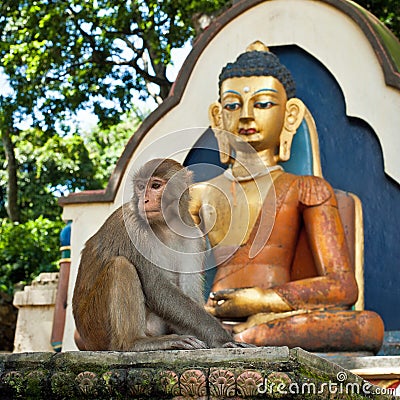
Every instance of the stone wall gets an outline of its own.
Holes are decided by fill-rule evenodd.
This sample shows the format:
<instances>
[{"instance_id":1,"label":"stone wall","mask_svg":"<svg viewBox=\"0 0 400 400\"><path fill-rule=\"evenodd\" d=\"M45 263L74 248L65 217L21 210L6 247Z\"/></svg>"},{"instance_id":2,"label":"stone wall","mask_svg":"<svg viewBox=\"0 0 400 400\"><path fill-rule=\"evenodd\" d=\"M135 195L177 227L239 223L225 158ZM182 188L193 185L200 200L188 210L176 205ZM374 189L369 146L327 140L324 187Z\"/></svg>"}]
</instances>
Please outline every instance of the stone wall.
<instances>
[{"instance_id":1,"label":"stone wall","mask_svg":"<svg viewBox=\"0 0 400 400\"><path fill-rule=\"evenodd\" d=\"M51 344L51 335L53 323L54 307L57 291L58 273L41 273L29 286L25 286L23 291L16 292L14 298L14 305L19 309L14 342L14 352L47 351L53 350Z\"/></svg>"},{"instance_id":2,"label":"stone wall","mask_svg":"<svg viewBox=\"0 0 400 400\"><path fill-rule=\"evenodd\" d=\"M298 348L289 350L286 346L248 349L219 349L184 351L158 351L138 353L130 352L85 352L45 353L28 353L0 355L0 391L2 400L17 398L44 399L193 399L240 399L244 398L319 399L394 399L393 396L383 394L381 389L333 363Z\"/></svg>"}]
</instances>

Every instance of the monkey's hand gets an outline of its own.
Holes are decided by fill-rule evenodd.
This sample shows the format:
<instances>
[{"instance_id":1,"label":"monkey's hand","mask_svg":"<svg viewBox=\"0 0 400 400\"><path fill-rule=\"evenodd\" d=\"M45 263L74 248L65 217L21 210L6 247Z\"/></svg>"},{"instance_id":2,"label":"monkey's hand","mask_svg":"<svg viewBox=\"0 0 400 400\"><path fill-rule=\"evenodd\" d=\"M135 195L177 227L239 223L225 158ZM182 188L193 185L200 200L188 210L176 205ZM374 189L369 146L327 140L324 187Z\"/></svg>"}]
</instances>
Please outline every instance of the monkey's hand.
<instances>
[{"instance_id":1,"label":"monkey's hand","mask_svg":"<svg viewBox=\"0 0 400 400\"><path fill-rule=\"evenodd\" d=\"M138 352L158 350L186 350L205 349L209 347L205 343L194 336L186 335L171 334L169 335L149 337L144 337L136 340L130 350Z\"/></svg>"},{"instance_id":2,"label":"monkey's hand","mask_svg":"<svg viewBox=\"0 0 400 400\"><path fill-rule=\"evenodd\" d=\"M170 339L170 345L169 349L185 350L206 349L209 347L204 342L197 338L193 336L185 335L175 335L178 336L174 339Z\"/></svg>"},{"instance_id":3,"label":"monkey's hand","mask_svg":"<svg viewBox=\"0 0 400 400\"><path fill-rule=\"evenodd\" d=\"M225 348L253 348L258 347L252 344L241 342L231 341L233 342L228 342L223 345L222 347Z\"/></svg>"}]
</instances>

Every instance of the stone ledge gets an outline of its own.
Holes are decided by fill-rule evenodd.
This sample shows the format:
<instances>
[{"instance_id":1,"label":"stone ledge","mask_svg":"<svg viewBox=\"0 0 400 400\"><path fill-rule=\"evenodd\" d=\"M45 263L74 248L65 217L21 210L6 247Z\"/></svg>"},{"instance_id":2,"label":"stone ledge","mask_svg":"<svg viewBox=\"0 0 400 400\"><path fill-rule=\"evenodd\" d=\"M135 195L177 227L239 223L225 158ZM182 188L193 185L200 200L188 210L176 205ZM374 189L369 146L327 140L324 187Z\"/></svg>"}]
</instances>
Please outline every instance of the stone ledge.
<instances>
[{"instance_id":1,"label":"stone ledge","mask_svg":"<svg viewBox=\"0 0 400 400\"><path fill-rule=\"evenodd\" d=\"M394 399L393 396L372 393L381 389L371 385L358 376L331 362L298 348L290 350L286 347L270 347L250 349L222 349L183 351L159 351L142 353L124 352L80 352L0 354L0 392L4 400L18 398L45 399L126 399L130 398L171 399L196 398L201 399L240 398L282 398L341 399L345 398L370 399Z\"/></svg>"},{"instance_id":2,"label":"stone ledge","mask_svg":"<svg viewBox=\"0 0 400 400\"><path fill-rule=\"evenodd\" d=\"M351 357L342 355L330 356L323 355L321 356L347 369L356 374L368 379L382 379L387 380L396 379L400 379L400 356L351 356Z\"/></svg>"},{"instance_id":3,"label":"stone ledge","mask_svg":"<svg viewBox=\"0 0 400 400\"><path fill-rule=\"evenodd\" d=\"M23 291L17 292L15 293L14 298L13 305L18 308L34 306L54 305L56 297L59 274L57 271L52 273L41 273L29 286L25 286Z\"/></svg>"},{"instance_id":4,"label":"stone ledge","mask_svg":"<svg viewBox=\"0 0 400 400\"><path fill-rule=\"evenodd\" d=\"M30 289L15 293L14 298L13 305L18 308L27 307L55 305L56 293L57 293L56 288L47 288L45 289L36 290Z\"/></svg>"}]
</instances>

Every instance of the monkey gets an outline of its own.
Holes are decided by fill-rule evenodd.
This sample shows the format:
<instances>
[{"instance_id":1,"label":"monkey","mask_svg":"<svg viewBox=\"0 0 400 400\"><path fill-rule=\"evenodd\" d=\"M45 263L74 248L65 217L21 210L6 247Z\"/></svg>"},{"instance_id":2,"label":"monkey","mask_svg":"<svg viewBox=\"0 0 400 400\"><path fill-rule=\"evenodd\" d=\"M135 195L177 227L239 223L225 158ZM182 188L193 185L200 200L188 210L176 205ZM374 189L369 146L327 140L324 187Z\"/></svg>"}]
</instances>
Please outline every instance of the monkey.
<instances>
[{"instance_id":1,"label":"monkey","mask_svg":"<svg viewBox=\"0 0 400 400\"><path fill-rule=\"evenodd\" d=\"M131 199L111 214L102 226L86 243L82 252L72 302L73 313L76 325L76 342L80 350L144 351L180 349L186 350L223 347L252 347L243 343L233 342L231 336L222 326L219 321L204 309L203 285L204 239L199 228L195 225L189 210L189 188L192 182L191 172L172 159L155 159L146 163L133 177L133 194Z\"/></svg>"}]
</instances>

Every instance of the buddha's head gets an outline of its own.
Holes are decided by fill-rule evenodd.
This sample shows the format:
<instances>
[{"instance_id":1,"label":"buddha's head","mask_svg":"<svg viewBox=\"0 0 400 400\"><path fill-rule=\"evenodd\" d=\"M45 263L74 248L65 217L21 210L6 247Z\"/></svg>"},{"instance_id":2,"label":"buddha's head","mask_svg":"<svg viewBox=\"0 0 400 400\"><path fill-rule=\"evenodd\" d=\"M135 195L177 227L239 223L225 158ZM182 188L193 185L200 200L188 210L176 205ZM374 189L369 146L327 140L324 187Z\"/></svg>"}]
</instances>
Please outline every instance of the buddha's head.
<instances>
[{"instance_id":1,"label":"buddha's head","mask_svg":"<svg viewBox=\"0 0 400 400\"><path fill-rule=\"evenodd\" d=\"M220 99L209 107L209 116L220 147L221 161L226 163L230 162L231 145L235 147L224 132L229 132L239 138L239 142L248 143L257 152L269 152L275 163L280 160L285 161L290 158L290 150L292 138L304 116L305 106L301 101L295 97L295 84L290 72L279 60L277 56L272 53L260 42L255 42L232 63L228 63L222 70L219 79L219 89Z\"/></svg>"}]
</instances>

